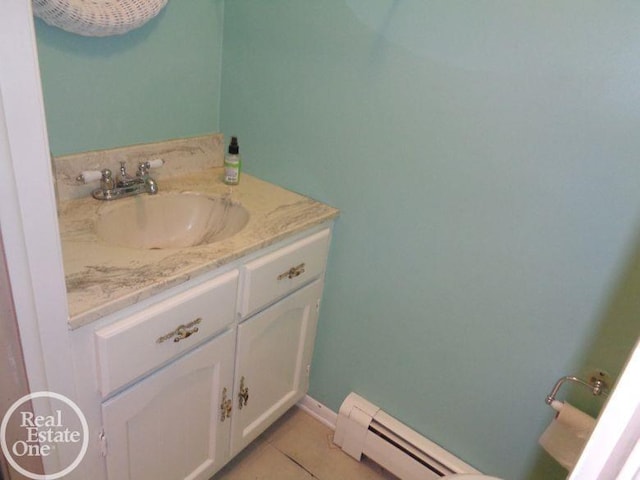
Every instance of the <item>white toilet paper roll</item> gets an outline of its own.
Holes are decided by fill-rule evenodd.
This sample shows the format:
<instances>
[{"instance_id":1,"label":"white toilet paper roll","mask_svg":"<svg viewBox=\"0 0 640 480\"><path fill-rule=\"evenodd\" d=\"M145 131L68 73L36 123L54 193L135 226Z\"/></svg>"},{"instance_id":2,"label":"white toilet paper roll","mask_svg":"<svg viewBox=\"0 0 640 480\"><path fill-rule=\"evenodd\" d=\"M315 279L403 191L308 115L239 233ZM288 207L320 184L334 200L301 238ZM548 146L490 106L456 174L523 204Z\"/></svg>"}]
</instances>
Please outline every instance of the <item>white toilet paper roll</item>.
<instances>
[{"instance_id":1,"label":"white toilet paper roll","mask_svg":"<svg viewBox=\"0 0 640 480\"><path fill-rule=\"evenodd\" d=\"M596 423L595 419L585 413L565 402L559 410L559 412L541 436L539 440L540 445L559 463L568 470L572 469L575 464L591 433Z\"/></svg>"}]
</instances>

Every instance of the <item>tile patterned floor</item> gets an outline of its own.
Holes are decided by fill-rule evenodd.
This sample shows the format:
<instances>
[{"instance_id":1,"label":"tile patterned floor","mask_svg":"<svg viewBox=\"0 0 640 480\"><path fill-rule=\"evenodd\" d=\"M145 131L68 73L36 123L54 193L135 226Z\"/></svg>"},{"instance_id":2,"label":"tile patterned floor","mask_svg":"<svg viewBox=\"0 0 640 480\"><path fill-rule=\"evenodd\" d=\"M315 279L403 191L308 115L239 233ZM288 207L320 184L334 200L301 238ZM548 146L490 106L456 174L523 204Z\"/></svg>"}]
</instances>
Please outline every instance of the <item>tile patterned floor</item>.
<instances>
[{"instance_id":1,"label":"tile patterned floor","mask_svg":"<svg viewBox=\"0 0 640 480\"><path fill-rule=\"evenodd\" d=\"M295 406L269 429L265 432L226 466L214 476L212 480L389 480L397 480L396 477L366 459L359 463L344 453L332 443L333 431Z\"/></svg>"}]
</instances>

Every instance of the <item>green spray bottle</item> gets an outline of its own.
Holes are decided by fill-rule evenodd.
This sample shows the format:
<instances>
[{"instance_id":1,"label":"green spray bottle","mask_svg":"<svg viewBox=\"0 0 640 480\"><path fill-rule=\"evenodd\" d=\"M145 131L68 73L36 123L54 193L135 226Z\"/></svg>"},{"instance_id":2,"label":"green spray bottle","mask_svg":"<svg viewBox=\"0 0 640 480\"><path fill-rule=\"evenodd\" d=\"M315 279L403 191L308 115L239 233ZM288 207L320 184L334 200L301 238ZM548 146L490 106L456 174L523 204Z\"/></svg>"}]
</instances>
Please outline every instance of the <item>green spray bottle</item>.
<instances>
[{"instance_id":1,"label":"green spray bottle","mask_svg":"<svg viewBox=\"0 0 640 480\"><path fill-rule=\"evenodd\" d=\"M223 180L226 185L238 185L241 171L241 158L239 154L239 144L236 136L232 136L228 149L228 153L225 157L224 162L224 176Z\"/></svg>"}]
</instances>

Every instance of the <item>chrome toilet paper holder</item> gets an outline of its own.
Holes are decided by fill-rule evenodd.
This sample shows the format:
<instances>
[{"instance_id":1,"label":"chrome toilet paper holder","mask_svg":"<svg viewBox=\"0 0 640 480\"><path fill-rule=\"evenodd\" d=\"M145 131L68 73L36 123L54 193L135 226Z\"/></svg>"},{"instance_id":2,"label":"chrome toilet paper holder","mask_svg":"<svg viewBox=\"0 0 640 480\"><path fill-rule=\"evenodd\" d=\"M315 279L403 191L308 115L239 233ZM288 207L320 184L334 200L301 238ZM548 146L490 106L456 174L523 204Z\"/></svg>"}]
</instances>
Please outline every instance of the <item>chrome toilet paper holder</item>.
<instances>
[{"instance_id":1,"label":"chrome toilet paper holder","mask_svg":"<svg viewBox=\"0 0 640 480\"><path fill-rule=\"evenodd\" d=\"M564 376L558 380L549 394L546 398L546 402L549 406L556 400L556 396L562 385L567 381L576 383L590 389L594 396L608 395L610 379L607 373L602 371L598 371L591 374L588 381L575 376Z\"/></svg>"}]
</instances>

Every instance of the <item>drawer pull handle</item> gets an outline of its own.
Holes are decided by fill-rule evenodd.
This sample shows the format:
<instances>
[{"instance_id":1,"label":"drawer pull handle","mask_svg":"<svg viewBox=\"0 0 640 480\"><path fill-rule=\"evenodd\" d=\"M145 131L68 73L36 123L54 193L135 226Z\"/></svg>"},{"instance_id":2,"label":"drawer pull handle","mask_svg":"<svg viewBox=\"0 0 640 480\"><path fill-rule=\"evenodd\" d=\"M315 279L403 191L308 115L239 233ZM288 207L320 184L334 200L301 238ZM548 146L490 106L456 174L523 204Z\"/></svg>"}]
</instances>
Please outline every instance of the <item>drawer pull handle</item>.
<instances>
[{"instance_id":1,"label":"drawer pull handle","mask_svg":"<svg viewBox=\"0 0 640 480\"><path fill-rule=\"evenodd\" d=\"M226 418L230 418L232 410L232 399L227 397L227 388L225 387L222 392L222 398L220 406L220 422L224 422Z\"/></svg>"},{"instance_id":2,"label":"drawer pull handle","mask_svg":"<svg viewBox=\"0 0 640 480\"><path fill-rule=\"evenodd\" d=\"M199 331L197 325L201 323L202 319L200 317L190 322L179 326L173 331L163 336L159 337L156 341L156 343L162 343L172 338L174 342L178 342L191 336Z\"/></svg>"},{"instance_id":3,"label":"drawer pull handle","mask_svg":"<svg viewBox=\"0 0 640 480\"><path fill-rule=\"evenodd\" d=\"M238 394L239 405L239 409L242 409L244 405L245 406L247 405L249 397L249 388L244 385L245 377L241 377L240 386L240 390Z\"/></svg>"},{"instance_id":4,"label":"drawer pull handle","mask_svg":"<svg viewBox=\"0 0 640 480\"><path fill-rule=\"evenodd\" d=\"M190 329L184 328L186 327L181 326L176 330L175 335L173 341L177 343L178 342L189 337L193 334L198 332L199 328L198 327L194 327Z\"/></svg>"},{"instance_id":5,"label":"drawer pull handle","mask_svg":"<svg viewBox=\"0 0 640 480\"><path fill-rule=\"evenodd\" d=\"M302 263L298 265L293 267L292 267L287 271L280 274L277 278L279 280L286 278L292 279L299 276L303 273L305 272L305 263Z\"/></svg>"}]
</instances>

